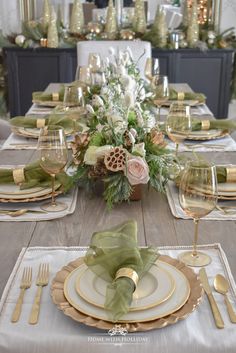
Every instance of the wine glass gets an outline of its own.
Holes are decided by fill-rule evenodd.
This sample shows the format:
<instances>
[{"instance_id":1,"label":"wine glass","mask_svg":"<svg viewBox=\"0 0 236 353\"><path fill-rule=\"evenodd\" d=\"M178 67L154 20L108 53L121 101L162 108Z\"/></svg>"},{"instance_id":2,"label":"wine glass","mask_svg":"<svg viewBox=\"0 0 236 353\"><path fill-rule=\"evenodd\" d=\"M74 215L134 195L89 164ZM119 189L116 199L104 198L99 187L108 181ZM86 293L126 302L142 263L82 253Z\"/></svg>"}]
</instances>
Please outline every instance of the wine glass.
<instances>
[{"instance_id":1,"label":"wine glass","mask_svg":"<svg viewBox=\"0 0 236 353\"><path fill-rule=\"evenodd\" d=\"M194 239L193 246L193 250L191 251L181 253L179 257L181 261L190 266L199 266L199 267L207 265L211 262L211 258L207 254L197 251L198 229L199 219L207 215L215 208L217 201L217 184L216 167L204 161L199 160L197 161L192 161L188 163L182 175L179 188L179 201L182 208L188 216L192 217L195 225Z\"/></svg>"},{"instance_id":2,"label":"wine glass","mask_svg":"<svg viewBox=\"0 0 236 353\"><path fill-rule=\"evenodd\" d=\"M38 143L38 149L40 152L40 164L43 170L51 176L52 184L52 195L51 202L44 203L41 207L42 209L51 212L56 212L64 210L67 208L67 204L60 202L56 202L55 197L55 175L62 171L66 165L68 160L68 153L66 140L63 127L57 126L46 126L40 130L40 133Z\"/></svg>"},{"instance_id":3,"label":"wine glass","mask_svg":"<svg viewBox=\"0 0 236 353\"><path fill-rule=\"evenodd\" d=\"M189 105L185 105L181 103L173 103L170 108L167 118L166 123L166 131L168 136L176 145L176 155L177 157L178 151L179 143L180 143L185 139L186 139L192 128L190 111L190 107Z\"/></svg>"},{"instance_id":4,"label":"wine glass","mask_svg":"<svg viewBox=\"0 0 236 353\"><path fill-rule=\"evenodd\" d=\"M65 85L64 95L63 100L63 104L64 110L68 110L72 107L84 107L85 105L83 91L81 86L74 85L68 84L69 85Z\"/></svg>"},{"instance_id":5,"label":"wine glass","mask_svg":"<svg viewBox=\"0 0 236 353\"><path fill-rule=\"evenodd\" d=\"M152 84L154 91L155 95L154 102L158 108L158 120L160 123L160 113L161 107L169 98L169 89L168 78L167 76L159 75L155 75L152 80Z\"/></svg>"},{"instance_id":6,"label":"wine glass","mask_svg":"<svg viewBox=\"0 0 236 353\"><path fill-rule=\"evenodd\" d=\"M91 72L89 67L87 66L77 66L75 78L75 81L78 81L89 86L91 85Z\"/></svg>"},{"instance_id":7,"label":"wine glass","mask_svg":"<svg viewBox=\"0 0 236 353\"><path fill-rule=\"evenodd\" d=\"M160 75L160 66L159 59L157 58L147 58L145 66L145 72L144 70L145 76L148 80L152 81L153 77L159 75Z\"/></svg>"},{"instance_id":8,"label":"wine glass","mask_svg":"<svg viewBox=\"0 0 236 353\"><path fill-rule=\"evenodd\" d=\"M88 62L89 67L91 71L92 72L96 72L101 71L102 67L102 63L101 56L99 54L95 53L89 53Z\"/></svg>"}]
</instances>

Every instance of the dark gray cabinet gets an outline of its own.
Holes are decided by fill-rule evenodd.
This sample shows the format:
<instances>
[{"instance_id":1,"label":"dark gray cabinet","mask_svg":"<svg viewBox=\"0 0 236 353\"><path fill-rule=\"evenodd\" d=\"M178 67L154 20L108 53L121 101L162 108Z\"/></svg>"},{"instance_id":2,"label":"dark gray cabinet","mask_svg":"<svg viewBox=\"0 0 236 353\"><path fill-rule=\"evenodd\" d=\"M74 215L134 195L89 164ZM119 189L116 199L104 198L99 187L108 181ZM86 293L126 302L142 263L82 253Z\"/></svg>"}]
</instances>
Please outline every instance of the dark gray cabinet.
<instances>
[{"instance_id":1,"label":"dark gray cabinet","mask_svg":"<svg viewBox=\"0 0 236 353\"><path fill-rule=\"evenodd\" d=\"M153 56L160 58L161 70L161 74L167 74L171 83L188 83L194 91L204 93L207 97L207 104L217 118L223 118L227 117L228 109L228 105L230 98L230 85L232 73L232 65L233 51L221 49L217 50L209 50L205 52L198 50L187 49L173 50L163 50L153 48ZM9 107L11 116L24 115L31 105L32 92L45 89L48 84L52 82L70 82L74 79L77 62L76 55L76 49L54 49L42 48L32 49L10 48L4 48L4 60L7 71L8 87Z\"/></svg>"}]
</instances>

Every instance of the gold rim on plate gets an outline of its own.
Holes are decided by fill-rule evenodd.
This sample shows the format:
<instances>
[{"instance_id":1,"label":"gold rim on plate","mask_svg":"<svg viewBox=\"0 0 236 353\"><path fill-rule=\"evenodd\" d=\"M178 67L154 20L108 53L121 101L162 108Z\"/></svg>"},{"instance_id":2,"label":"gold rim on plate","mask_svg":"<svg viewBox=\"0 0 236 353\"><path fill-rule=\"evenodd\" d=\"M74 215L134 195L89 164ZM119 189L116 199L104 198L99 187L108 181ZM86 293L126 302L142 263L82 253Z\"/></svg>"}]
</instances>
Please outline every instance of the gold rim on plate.
<instances>
[{"instance_id":1,"label":"gold rim on plate","mask_svg":"<svg viewBox=\"0 0 236 353\"><path fill-rule=\"evenodd\" d=\"M185 275L190 285L190 294L186 303L179 309L171 314L161 318L145 322L125 323L121 324L130 332L145 331L164 327L168 325L173 324L185 318L196 309L200 302L203 294L203 290L198 276L188 267L183 263L178 260L162 254L159 259L175 267ZM111 322L97 319L82 313L74 308L66 299L64 293L64 283L69 274L83 263L83 258L79 258L76 260L71 262L60 270L56 275L52 282L51 289L51 293L52 299L59 309L63 311L64 314L70 317L74 320L85 324L86 325L106 330L110 329L115 325Z\"/></svg>"},{"instance_id":2,"label":"gold rim on plate","mask_svg":"<svg viewBox=\"0 0 236 353\"><path fill-rule=\"evenodd\" d=\"M40 129L36 128L37 127L33 128L16 127L12 126L11 129L13 133L19 136L23 136L24 137L38 139L39 135ZM73 133L73 129L71 128L70 130L69 128L64 130L65 135L68 136L72 134ZM33 131L31 130L35 130L35 134Z\"/></svg>"},{"instance_id":3,"label":"gold rim on plate","mask_svg":"<svg viewBox=\"0 0 236 353\"><path fill-rule=\"evenodd\" d=\"M131 303L130 311L137 311L148 309L158 305L169 299L173 293L175 289L175 282L173 276L165 269L155 264L151 268L149 271L150 275L156 280L157 285L150 287L154 287L152 293L143 297L145 302L145 298L149 297L150 302L149 304L145 303L142 304L142 297L138 294L141 292L140 288L142 285L142 281L144 278L140 280L137 289L134 294L133 305ZM83 263L74 271L79 271L75 285L75 288L80 297L89 303L97 307L104 308L105 296L106 288L97 292L95 283L96 279L100 281L100 287L105 286L109 283L97 276ZM157 299L158 295L157 291L161 284L159 283L160 277L157 280L158 272L160 276L161 274L162 282L168 282L168 287L165 293L159 293L159 298ZM86 294L82 286L83 280L88 280L88 284L94 285L94 288L89 287ZM99 296L96 298L92 298L90 294L95 293ZM144 285L146 289L148 286L148 282ZM99 285L99 283L97 283L97 288Z\"/></svg>"},{"instance_id":4,"label":"gold rim on plate","mask_svg":"<svg viewBox=\"0 0 236 353\"><path fill-rule=\"evenodd\" d=\"M205 135L201 135L197 136L196 132L192 132L192 136L191 133L186 138L186 140L202 141L206 141L210 140L219 139L223 137L225 137L229 135L229 130L225 129L226 130L216 130L215 134L210 134L206 132L208 131L204 131L205 133Z\"/></svg>"}]
</instances>

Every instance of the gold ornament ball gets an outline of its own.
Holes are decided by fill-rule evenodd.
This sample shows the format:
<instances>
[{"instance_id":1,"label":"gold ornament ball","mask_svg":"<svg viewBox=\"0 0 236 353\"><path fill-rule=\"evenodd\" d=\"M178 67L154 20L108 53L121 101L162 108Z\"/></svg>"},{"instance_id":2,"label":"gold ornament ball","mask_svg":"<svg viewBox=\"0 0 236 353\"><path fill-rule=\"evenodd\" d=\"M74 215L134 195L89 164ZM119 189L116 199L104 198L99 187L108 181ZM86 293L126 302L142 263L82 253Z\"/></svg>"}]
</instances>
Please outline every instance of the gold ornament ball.
<instances>
[{"instance_id":1,"label":"gold ornament ball","mask_svg":"<svg viewBox=\"0 0 236 353\"><path fill-rule=\"evenodd\" d=\"M123 40L133 40L135 37L135 33L133 31L128 29L123 29L125 30L121 30L120 33L120 38Z\"/></svg>"},{"instance_id":2,"label":"gold ornament ball","mask_svg":"<svg viewBox=\"0 0 236 353\"><path fill-rule=\"evenodd\" d=\"M99 23L93 22L89 22L87 26L89 32L92 33L99 34L101 33L103 29L103 25Z\"/></svg>"},{"instance_id":3,"label":"gold ornament ball","mask_svg":"<svg viewBox=\"0 0 236 353\"><path fill-rule=\"evenodd\" d=\"M21 35L17 35L15 39L15 44L16 44L21 47L23 46L26 39L26 37L25 36L20 34Z\"/></svg>"}]
</instances>

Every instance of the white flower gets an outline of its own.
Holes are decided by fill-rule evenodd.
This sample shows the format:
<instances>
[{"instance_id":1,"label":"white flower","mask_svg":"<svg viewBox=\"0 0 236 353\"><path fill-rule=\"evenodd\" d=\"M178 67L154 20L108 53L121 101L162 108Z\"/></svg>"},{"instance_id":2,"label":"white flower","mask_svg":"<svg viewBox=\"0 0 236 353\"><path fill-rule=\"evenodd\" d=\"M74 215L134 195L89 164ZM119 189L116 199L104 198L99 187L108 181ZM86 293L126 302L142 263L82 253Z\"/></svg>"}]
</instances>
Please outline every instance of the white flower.
<instances>
[{"instance_id":1,"label":"white flower","mask_svg":"<svg viewBox=\"0 0 236 353\"><path fill-rule=\"evenodd\" d=\"M123 75L120 79L121 82L125 90L135 90L136 86L136 81L131 76L127 75Z\"/></svg>"},{"instance_id":2,"label":"white flower","mask_svg":"<svg viewBox=\"0 0 236 353\"><path fill-rule=\"evenodd\" d=\"M144 88L143 86L139 92L139 97L141 101L145 100L146 96L146 93Z\"/></svg>"},{"instance_id":3,"label":"white flower","mask_svg":"<svg viewBox=\"0 0 236 353\"><path fill-rule=\"evenodd\" d=\"M134 107L135 103L135 97L133 92L129 91L125 93L124 98L124 103L127 108L129 108Z\"/></svg>"},{"instance_id":4,"label":"white flower","mask_svg":"<svg viewBox=\"0 0 236 353\"><path fill-rule=\"evenodd\" d=\"M104 105L104 103L101 97L97 95L93 95L92 100L92 105L96 107L103 107Z\"/></svg>"},{"instance_id":5,"label":"white flower","mask_svg":"<svg viewBox=\"0 0 236 353\"><path fill-rule=\"evenodd\" d=\"M127 71L124 65L121 64L117 66L116 73L119 75L124 76L122 75L127 75Z\"/></svg>"},{"instance_id":6,"label":"white flower","mask_svg":"<svg viewBox=\"0 0 236 353\"><path fill-rule=\"evenodd\" d=\"M130 132L133 136L135 138L137 136L137 132L133 127L132 129L131 127Z\"/></svg>"},{"instance_id":7,"label":"white flower","mask_svg":"<svg viewBox=\"0 0 236 353\"><path fill-rule=\"evenodd\" d=\"M142 114L140 110L136 109L135 111L137 119L137 122L139 127L143 127L144 125L144 120Z\"/></svg>"},{"instance_id":8,"label":"white flower","mask_svg":"<svg viewBox=\"0 0 236 353\"><path fill-rule=\"evenodd\" d=\"M156 126L156 121L155 117L148 112L148 115L146 117L145 128L146 126L146 132L149 132L152 128Z\"/></svg>"},{"instance_id":9,"label":"white flower","mask_svg":"<svg viewBox=\"0 0 236 353\"><path fill-rule=\"evenodd\" d=\"M145 145L143 141L142 143L136 144L133 146L132 153L135 155L137 155L141 157L145 157L146 154Z\"/></svg>"},{"instance_id":10,"label":"white flower","mask_svg":"<svg viewBox=\"0 0 236 353\"><path fill-rule=\"evenodd\" d=\"M115 48L113 47L109 47L108 51L110 55L114 56L115 54Z\"/></svg>"},{"instance_id":11,"label":"white flower","mask_svg":"<svg viewBox=\"0 0 236 353\"><path fill-rule=\"evenodd\" d=\"M93 108L90 104L86 104L86 111L87 109L88 113L93 114L95 114L95 112Z\"/></svg>"},{"instance_id":12,"label":"white flower","mask_svg":"<svg viewBox=\"0 0 236 353\"><path fill-rule=\"evenodd\" d=\"M84 156L84 163L88 165L95 165L97 162L97 160L104 157L107 151L114 147L110 145L104 145L104 146L97 147L99 146L89 146Z\"/></svg>"}]
</instances>

